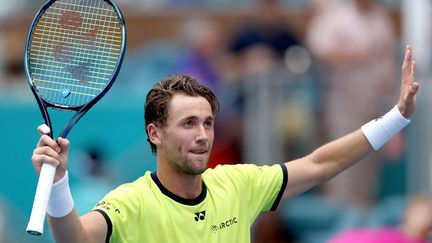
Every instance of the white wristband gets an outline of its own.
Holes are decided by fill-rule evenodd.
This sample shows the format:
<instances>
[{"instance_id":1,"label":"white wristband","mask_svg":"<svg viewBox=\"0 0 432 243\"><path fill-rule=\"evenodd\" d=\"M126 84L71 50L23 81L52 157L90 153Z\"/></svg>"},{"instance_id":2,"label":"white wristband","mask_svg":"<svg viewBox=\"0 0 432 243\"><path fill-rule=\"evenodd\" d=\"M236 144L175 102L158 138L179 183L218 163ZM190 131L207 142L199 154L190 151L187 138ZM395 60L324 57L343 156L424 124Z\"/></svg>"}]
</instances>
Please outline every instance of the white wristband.
<instances>
[{"instance_id":1,"label":"white wristband","mask_svg":"<svg viewBox=\"0 0 432 243\"><path fill-rule=\"evenodd\" d=\"M74 203L72 197L68 181L68 173L67 170L64 177L52 185L52 189L47 209L47 213L51 216L57 218L63 217L67 215L72 211L74 207Z\"/></svg>"},{"instance_id":2,"label":"white wristband","mask_svg":"<svg viewBox=\"0 0 432 243\"><path fill-rule=\"evenodd\" d=\"M395 107L388 112L388 113L381 117L371 121L362 126L361 128L364 134L371 145L376 151L380 148L397 134L401 130L410 123L410 120L405 118L400 112L396 105Z\"/></svg>"}]
</instances>

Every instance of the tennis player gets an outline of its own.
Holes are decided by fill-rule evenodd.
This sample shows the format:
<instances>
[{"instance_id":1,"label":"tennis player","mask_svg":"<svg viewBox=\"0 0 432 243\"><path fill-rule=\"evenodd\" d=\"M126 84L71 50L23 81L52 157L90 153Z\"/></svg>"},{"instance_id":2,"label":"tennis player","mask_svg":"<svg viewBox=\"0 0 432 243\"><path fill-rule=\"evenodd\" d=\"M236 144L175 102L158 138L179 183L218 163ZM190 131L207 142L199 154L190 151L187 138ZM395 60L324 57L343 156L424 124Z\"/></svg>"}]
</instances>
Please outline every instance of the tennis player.
<instances>
[{"instance_id":1,"label":"tennis player","mask_svg":"<svg viewBox=\"0 0 432 243\"><path fill-rule=\"evenodd\" d=\"M33 154L32 162L38 173L43 161L58 166L48 208L49 222L56 242L155 242L159 243L186 242L251 242L251 226L261 211L275 210L281 199L296 195L335 176L355 163L372 151L378 149L409 123L409 119L416 107L416 94L420 85L414 81L415 63L412 59L412 48L407 45L402 70L402 78L400 96L396 106L381 118L368 122L358 130L320 147L307 156L282 164L276 164L272 166L258 166L250 164L224 165L209 170L207 165L214 138L214 121L219 108L218 101L213 92L192 78L181 75L169 77L154 85L147 96L145 107L145 126L151 148L157 159L157 171L148 172L133 182L121 185L109 193L96 205L92 211L80 217L76 213L69 187L67 173L69 141L59 137L57 142L46 135L47 127L42 125L38 129L42 135Z\"/></svg>"}]
</instances>

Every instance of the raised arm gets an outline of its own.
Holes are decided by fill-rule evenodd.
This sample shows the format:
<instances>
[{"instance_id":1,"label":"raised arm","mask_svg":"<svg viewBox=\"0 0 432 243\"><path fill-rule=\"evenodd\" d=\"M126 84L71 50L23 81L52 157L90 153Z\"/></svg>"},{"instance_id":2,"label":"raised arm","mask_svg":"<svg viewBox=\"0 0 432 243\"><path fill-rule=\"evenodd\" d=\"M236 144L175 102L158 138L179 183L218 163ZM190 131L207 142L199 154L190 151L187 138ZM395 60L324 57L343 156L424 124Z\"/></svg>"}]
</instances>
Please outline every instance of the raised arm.
<instances>
[{"instance_id":1,"label":"raised arm","mask_svg":"<svg viewBox=\"0 0 432 243\"><path fill-rule=\"evenodd\" d=\"M302 158L285 163L288 171L289 179L284 193L284 197L295 195L305 191L314 186L320 183L330 179L351 166L361 159L374 149L377 149L404 126L404 120L409 119L414 112L416 107L416 94L419 88L419 84L414 81L415 63L412 59L412 50L410 46L407 46L402 67L402 79L399 99L395 108L381 119L377 119L367 124L360 129L322 146L317 149L310 154Z\"/></svg>"},{"instance_id":2,"label":"raised arm","mask_svg":"<svg viewBox=\"0 0 432 243\"><path fill-rule=\"evenodd\" d=\"M85 243L90 242L105 242L108 230L106 222L102 215L97 212L91 212L79 218L73 206L73 201L70 193L67 175L69 144L68 139L59 138L57 142L46 135L50 131L47 126L42 125L37 128L41 136L36 148L33 152L32 161L36 172L40 174L41 165L45 162L57 166L52 193L48 207L48 221L54 237L57 242Z\"/></svg>"}]
</instances>

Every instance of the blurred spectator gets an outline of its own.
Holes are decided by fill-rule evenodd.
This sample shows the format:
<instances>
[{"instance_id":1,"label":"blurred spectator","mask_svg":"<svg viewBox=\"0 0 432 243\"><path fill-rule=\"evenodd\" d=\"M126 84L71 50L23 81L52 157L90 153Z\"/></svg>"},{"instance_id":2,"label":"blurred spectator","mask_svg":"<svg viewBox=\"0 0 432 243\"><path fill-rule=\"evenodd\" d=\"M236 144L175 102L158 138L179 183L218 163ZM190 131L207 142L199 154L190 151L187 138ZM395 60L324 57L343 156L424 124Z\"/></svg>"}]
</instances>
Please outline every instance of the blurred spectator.
<instances>
[{"instance_id":1,"label":"blurred spectator","mask_svg":"<svg viewBox=\"0 0 432 243\"><path fill-rule=\"evenodd\" d=\"M231 56L232 69L230 69L231 87L238 90L239 103L237 103L242 112L242 127L238 130L242 130L243 161L265 164L275 161L282 161L287 158L286 146L294 140L298 142L301 132L291 136L289 131L295 122L309 115L306 111L302 117L297 111L303 111L305 106L304 95L305 90L302 82L305 78L300 76L307 72L310 64L309 54L291 27L286 17L289 10L278 0L259 0L242 26L235 28L228 44ZM270 243L291 242L292 238L283 230L279 213L261 215L254 224L252 242L257 243L263 242ZM300 125L299 130L306 130L310 123L305 122ZM288 111L297 119L285 119ZM288 158L292 158L293 154L289 154ZM281 124L275 126L269 124Z\"/></svg>"},{"instance_id":2,"label":"blurred spectator","mask_svg":"<svg viewBox=\"0 0 432 243\"><path fill-rule=\"evenodd\" d=\"M356 0L352 1L343 1L321 2L316 10L315 16L311 20L307 35L307 42L313 56L317 58L327 70L326 85L322 110L323 127L326 141L334 139L360 127L364 123L379 116L385 112L384 107L388 107L393 97L391 96L397 82L396 55L396 39L392 24L384 9L373 0ZM379 165L379 153L373 153L350 169L337 176L325 185L324 190L326 195L340 201L363 208L367 207L374 201L376 193ZM374 90L373 94L370 90Z\"/></svg>"},{"instance_id":3,"label":"blurred spectator","mask_svg":"<svg viewBox=\"0 0 432 243\"><path fill-rule=\"evenodd\" d=\"M225 51L225 43L223 37L222 31L218 23L209 19L201 18L194 18L185 22L180 28L179 33L179 37L182 47L181 54L174 65L173 73L182 73L197 78L214 90L217 91L223 75L223 58Z\"/></svg>"},{"instance_id":4,"label":"blurred spectator","mask_svg":"<svg viewBox=\"0 0 432 243\"><path fill-rule=\"evenodd\" d=\"M253 76L254 74L266 72L275 64L274 61L282 61L287 51L290 47L301 45L301 43L290 27L288 23L284 23L284 15L287 11L286 7L281 4L279 0L259 0L256 5L254 10L247 23L240 28L236 34L234 34L230 43L230 49L237 57L240 70Z\"/></svg>"},{"instance_id":5,"label":"blurred spectator","mask_svg":"<svg viewBox=\"0 0 432 243\"><path fill-rule=\"evenodd\" d=\"M289 9L278 0L258 0L242 25L236 28L229 42L229 49L231 54L230 85L238 91L240 103L237 103L242 111L243 127L243 133L244 161L259 161L263 163L285 159L284 149L284 136L288 133L279 131L280 125L277 130L270 126L262 126L262 124L279 124L286 113L287 101L293 106L302 105L302 90L301 78L295 75L303 74L309 70L308 53L304 48L287 20ZM285 124L291 122L284 120ZM260 137L259 142L255 137ZM292 110L303 110L300 108Z\"/></svg>"},{"instance_id":6,"label":"blurred spectator","mask_svg":"<svg viewBox=\"0 0 432 243\"><path fill-rule=\"evenodd\" d=\"M432 238L428 238L428 237L432 231L432 198L422 195L416 195L411 198L404 212L402 221L400 226L396 227L390 226L386 226L379 228L354 228L341 233L329 240L329 243L422 243L431 242Z\"/></svg>"}]
</instances>

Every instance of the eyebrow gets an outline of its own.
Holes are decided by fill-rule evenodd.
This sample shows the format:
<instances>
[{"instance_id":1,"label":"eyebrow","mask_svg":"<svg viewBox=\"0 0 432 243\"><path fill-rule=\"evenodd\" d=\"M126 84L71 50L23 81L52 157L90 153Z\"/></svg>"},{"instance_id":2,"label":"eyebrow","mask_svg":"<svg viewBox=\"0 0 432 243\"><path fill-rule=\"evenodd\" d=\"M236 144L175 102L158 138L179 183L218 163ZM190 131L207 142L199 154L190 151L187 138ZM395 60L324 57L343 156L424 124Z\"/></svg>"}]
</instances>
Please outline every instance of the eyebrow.
<instances>
[{"instance_id":1,"label":"eyebrow","mask_svg":"<svg viewBox=\"0 0 432 243\"><path fill-rule=\"evenodd\" d=\"M198 120L200 119L196 116L189 116L184 118L183 118L179 121L194 120ZM210 120L213 121L215 120L214 116L209 116L204 119L206 121Z\"/></svg>"}]
</instances>

